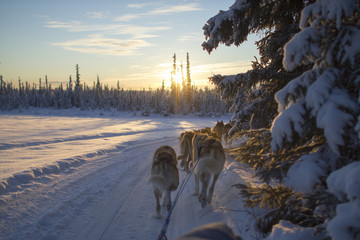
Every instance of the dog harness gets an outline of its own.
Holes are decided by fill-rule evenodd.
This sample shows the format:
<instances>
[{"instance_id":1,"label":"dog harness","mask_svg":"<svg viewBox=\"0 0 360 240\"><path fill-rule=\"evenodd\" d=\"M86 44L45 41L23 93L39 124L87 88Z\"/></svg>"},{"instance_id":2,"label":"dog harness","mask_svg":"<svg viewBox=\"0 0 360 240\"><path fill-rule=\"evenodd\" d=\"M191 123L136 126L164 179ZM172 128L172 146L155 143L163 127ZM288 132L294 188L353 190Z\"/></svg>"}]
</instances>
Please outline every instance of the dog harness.
<instances>
[{"instance_id":1,"label":"dog harness","mask_svg":"<svg viewBox=\"0 0 360 240\"><path fill-rule=\"evenodd\" d=\"M217 141L215 139L211 139L205 146L201 146L199 150L198 157L201 158L202 156L203 151L209 150L208 149L209 147Z\"/></svg>"}]
</instances>

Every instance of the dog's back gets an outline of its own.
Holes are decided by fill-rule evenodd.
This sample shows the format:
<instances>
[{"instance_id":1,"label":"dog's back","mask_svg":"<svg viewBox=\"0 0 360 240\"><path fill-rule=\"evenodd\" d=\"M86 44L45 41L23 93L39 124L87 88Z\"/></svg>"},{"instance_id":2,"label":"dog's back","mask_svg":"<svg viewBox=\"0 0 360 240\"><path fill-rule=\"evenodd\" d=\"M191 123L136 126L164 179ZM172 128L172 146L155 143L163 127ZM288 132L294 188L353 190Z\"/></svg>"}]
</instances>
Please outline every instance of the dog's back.
<instances>
[{"instance_id":1,"label":"dog's back","mask_svg":"<svg viewBox=\"0 0 360 240\"><path fill-rule=\"evenodd\" d=\"M195 135L193 139L193 158L196 165L194 173L195 181L195 195L199 194L199 178L202 183L202 189L199 197L202 207L205 207L207 203L211 203L212 196L214 191L215 184L224 166L226 157L225 158L225 153L221 143L218 139L205 135ZM210 182L212 175L213 179L211 184L209 190L208 189Z\"/></svg>"},{"instance_id":2,"label":"dog's back","mask_svg":"<svg viewBox=\"0 0 360 240\"><path fill-rule=\"evenodd\" d=\"M221 143L218 139L215 139L210 137L204 138L206 137L202 138L198 144L198 162L199 160L198 166L199 164L198 169L204 169L202 170L208 169L209 173L218 174L222 171L225 161L225 153Z\"/></svg>"},{"instance_id":3,"label":"dog's back","mask_svg":"<svg viewBox=\"0 0 360 240\"><path fill-rule=\"evenodd\" d=\"M167 187L166 179L166 175L168 175L168 179L170 186L170 190L176 190L179 184L179 173L177 167L177 159L175 150L171 147L166 145L158 148L155 152L153 157L153 161L151 171L151 175L150 182L155 186L162 192L166 191ZM166 168L168 172L166 174Z\"/></svg>"},{"instance_id":4,"label":"dog's back","mask_svg":"<svg viewBox=\"0 0 360 240\"><path fill-rule=\"evenodd\" d=\"M161 208L160 203L160 199L164 193L165 194L164 203L167 202L167 208L169 211L171 206L170 195L170 191L176 190L179 184L179 174L177 166L177 158L175 150L171 147L166 145L160 147L156 150L154 154L153 159L151 170L151 176L149 180L153 186L153 190L156 201L156 213L155 217L160 219L161 215L160 212Z\"/></svg>"},{"instance_id":5,"label":"dog's back","mask_svg":"<svg viewBox=\"0 0 360 240\"><path fill-rule=\"evenodd\" d=\"M181 155L178 156L178 160L182 160L180 164L183 169L187 171L188 171L190 166L189 166L192 161L192 139L195 134L195 132L191 131L187 131L181 134L180 143L180 147Z\"/></svg>"}]
</instances>

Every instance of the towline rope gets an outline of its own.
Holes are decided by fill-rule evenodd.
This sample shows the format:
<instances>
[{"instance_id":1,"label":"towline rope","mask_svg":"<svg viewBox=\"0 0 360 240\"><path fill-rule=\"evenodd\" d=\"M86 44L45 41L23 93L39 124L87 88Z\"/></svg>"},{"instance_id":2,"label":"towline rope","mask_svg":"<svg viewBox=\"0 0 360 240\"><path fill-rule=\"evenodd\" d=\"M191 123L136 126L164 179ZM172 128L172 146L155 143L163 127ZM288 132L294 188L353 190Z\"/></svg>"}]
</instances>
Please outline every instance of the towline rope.
<instances>
[{"instance_id":1,"label":"towline rope","mask_svg":"<svg viewBox=\"0 0 360 240\"><path fill-rule=\"evenodd\" d=\"M174 208L183 191L191 176L191 175L194 171L198 162L198 160L195 165L192 168L190 172L187 172L180 186L173 203L169 211L162 229L157 239L160 240L167 240L166 232L169 224L171 215ZM170 190L170 184L168 179L168 175L166 172L166 179L168 186L169 195L171 195ZM170 200L171 202L171 197Z\"/></svg>"}]
</instances>

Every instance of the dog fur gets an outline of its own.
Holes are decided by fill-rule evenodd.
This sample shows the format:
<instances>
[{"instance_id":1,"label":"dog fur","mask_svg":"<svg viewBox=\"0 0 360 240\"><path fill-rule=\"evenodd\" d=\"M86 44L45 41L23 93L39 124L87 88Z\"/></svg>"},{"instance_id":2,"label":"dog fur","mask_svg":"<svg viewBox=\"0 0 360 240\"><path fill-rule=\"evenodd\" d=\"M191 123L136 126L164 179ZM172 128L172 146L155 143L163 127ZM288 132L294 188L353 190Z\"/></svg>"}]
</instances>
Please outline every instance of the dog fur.
<instances>
[{"instance_id":1,"label":"dog fur","mask_svg":"<svg viewBox=\"0 0 360 240\"><path fill-rule=\"evenodd\" d=\"M215 135L215 136L220 142L222 141L222 137L224 129L224 124L222 120L221 122L217 121L216 125L214 127L211 132Z\"/></svg>"},{"instance_id":2,"label":"dog fur","mask_svg":"<svg viewBox=\"0 0 360 240\"><path fill-rule=\"evenodd\" d=\"M215 137L219 136L214 132L212 132L211 128L204 128L202 129L191 131L182 132L179 138L180 151L181 153L178 157L178 161L180 161L180 165L184 171L189 172L192 164L193 164L192 158L193 146L192 144L193 138L196 134L204 134L210 136Z\"/></svg>"},{"instance_id":3,"label":"dog fur","mask_svg":"<svg viewBox=\"0 0 360 240\"><path fill-rule=\"evenodd\" d=\"M224 166L226 157L224 150L221 143L218 139L212 137L204 134L198 134L193 137L193 164L197 166L194 171L195 183L195 195L199 195L199 199L200 202L203 208L208 204L206 203L211 203L214 190L215 184ZM199 180L201 180L202 185L202 189L200 195L199 194ZM212 175L213 179L210 188L208 189Z\"/></svg>"},{"instance_id":4,"label":"dog fur","mask_svg":"<svg viewBox=\"0 0 360 240\"><path fill-rule=\"evenodd\" d=\"M177 166L177 158L175 150L171 146L165 145L160 147L156 150L154 154L153 159L151 170L151 176L149 180L153 186L153 190L156 202L156 218L162 218L160 213L161 209L160 202L161 197L164 195L164 204L166 204L168 212L171 207L170 197L170 191L176 190L179 184L179 172ZM169 192L168 190L169 185L171 187ZM168 177L168 181L167 183L166 174Z\"/></svg>"},{"instance_id":5,"label":"dog fur","mask_svg":"<svg viewBox=\"0 0 360 240\"><path fill-rule=\"evenodd\" d=\"M225 124L223 129L224 135L224 140L226 144L230 143L230 137L231 139L230 132L230 131L233 127L233 123L230 122Z\"/></svg>"},{"instance_id":6,"label":"dog fur","mask_svg":"<svg viewBox=\"0 0 360 240\"><path fill-rule=\"evenodd\" d=\"M180 164L184 171L189 172L192 162L192 151L193 147L192 144L192 140L195 134L195 132L193 131L186 131L181 134L179 139L180 143L180 149L181 155L178 156L178 160L181 161Z\"/></svg>"}]
</instances>

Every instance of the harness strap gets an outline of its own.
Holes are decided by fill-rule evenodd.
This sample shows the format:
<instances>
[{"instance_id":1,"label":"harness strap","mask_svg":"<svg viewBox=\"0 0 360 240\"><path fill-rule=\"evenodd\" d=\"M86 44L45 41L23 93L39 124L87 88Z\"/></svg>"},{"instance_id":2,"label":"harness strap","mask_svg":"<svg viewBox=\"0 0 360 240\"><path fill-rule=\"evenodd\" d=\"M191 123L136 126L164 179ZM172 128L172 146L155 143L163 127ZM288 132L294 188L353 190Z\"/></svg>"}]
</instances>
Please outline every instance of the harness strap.
<instances>
[{"instance_id":1,"label":"harness strap","mask_svg":"<svg viewBox=\"0 0 360 240\"><path fill-rule=\"evenodd\" d=\"M169 176L168 165L165 161L164 165L165 167L165 174L167 186L168 187L167 189L167 193L169 197L170 203L171 206L172 204L171 198L170 183L169 178L168 174Z\"/></svg>"},{"instance_id":2,"label":"harness strap","mask_svg":"<svg viewBox=\"0 0 360 240\"><path fill-rule=\"evenodd\" d=\"M190 178L192 173L193 173L197 163L195 163L190 172L187 172L183 180L178 189L178 191L173 204L172 205L168 213L168 215L166 219L160 234L159 233L158 240L167 240L166 234L167 228L169 224L173 209L174 209L177 202L184 189ZM169 189L170 191L170 186Z\"/></svg>"},{"instance_id":3,"label":"harness strap","mask_svg":"<svg viewBox=\"0 0 360 240\"><path fill-rule=\"evenodd\" d=\"M199 158L202 157L201 151L202 153L203 150L207 150L212 144L216 142L215 140L212 140L208 142L204 147L200 147L200 149L198 155Z\"/></svg>"}]
</instances>

